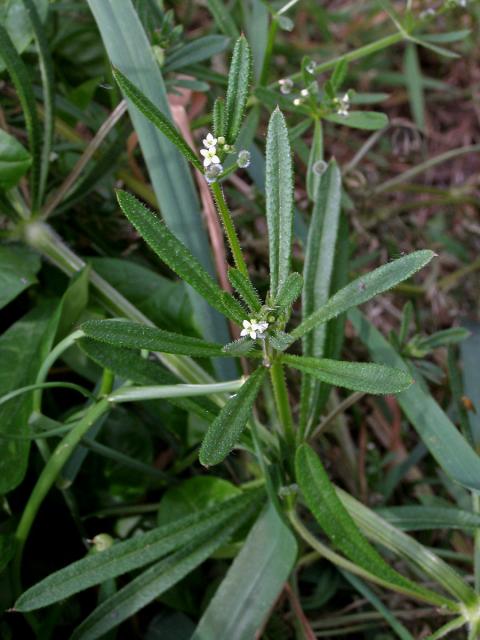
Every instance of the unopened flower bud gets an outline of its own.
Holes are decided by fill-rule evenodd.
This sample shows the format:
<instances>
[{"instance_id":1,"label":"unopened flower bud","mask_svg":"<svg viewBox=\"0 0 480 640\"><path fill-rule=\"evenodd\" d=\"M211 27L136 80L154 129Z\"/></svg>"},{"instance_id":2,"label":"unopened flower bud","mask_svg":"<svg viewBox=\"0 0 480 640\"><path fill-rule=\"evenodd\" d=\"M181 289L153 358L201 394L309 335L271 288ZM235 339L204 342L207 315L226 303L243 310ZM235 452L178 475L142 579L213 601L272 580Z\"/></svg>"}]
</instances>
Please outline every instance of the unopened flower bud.
<instances>
[{"instance_id":1,"label":"unopened flower bud","mask_svg":"<svg viewBox=\"0 0 480 640\"><path fill-rule=\"evenodd\" d=\"M208 184L215 182L217 177L222 173L223 169L222 165L220 164L211 164L205 171L205 178Z\"/></svg>"},{"instance_id":2,"label":"unopened flower bud","mask_svg":"<svg viewBox=\"0 0 480 640\"><path fill-rule=\"evenodd\" d=\"M250 164L251 155L249 151L247 150L242 150L238 153L237 162L238 166L241 168L245 168L249 166Z\"/></svg>"},{"instance_id":3,"label":"unopened flower bud","mask_svg":"<svg viewBox=\"0 0 480 640\"><path fill-rule=\"evenodd\" d=\"M283 78L285 79L280 79L278 82L280 86L280 92L285 95L290 93L293 87L293 81L289 78Z\"/></svg>"},{"instance_id":4,"label":"unopened flower bud","mask_svg":"<svg viewBox=\"0 0 480 640\"><path fill-rule=\"evenodd\" d=\"M225 138L223 136L219 136L217 139L218 144L223 145L225 144Z\"/></svg>"}]
</instances>

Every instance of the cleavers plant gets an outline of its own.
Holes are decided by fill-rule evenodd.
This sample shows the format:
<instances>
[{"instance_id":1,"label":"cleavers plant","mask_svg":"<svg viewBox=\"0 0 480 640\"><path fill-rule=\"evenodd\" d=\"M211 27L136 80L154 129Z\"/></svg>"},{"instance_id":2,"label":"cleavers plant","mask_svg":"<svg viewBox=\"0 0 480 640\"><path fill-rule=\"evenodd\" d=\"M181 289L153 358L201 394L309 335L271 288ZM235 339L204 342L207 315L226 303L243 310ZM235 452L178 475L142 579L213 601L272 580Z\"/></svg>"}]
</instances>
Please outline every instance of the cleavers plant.
<instances>
[{"instance_id":1,"label":"cleavers plant","mask_svg":"<svg viewBox=\"0 0 480 640\"><path fill-rule=\"evenodd\" d=\"M459 483L473 491L480 490L478 455L429 395L419 369L411 363L437 346L460 341L466 333L455 330L427 338L415 336L407 342L406 328L388 342L364 319L357 307L402 283L428 264L436 255L427 248L398 258L348 282L342 200L342 174L334 158L325 164L321 120L372 130L384 128L387 117L375 112L350 112L355 94L341 90L346 74L346 56L329 67L333 72L320 90L316 83L317 67L305 58L300 75L305 86L301 99L290 100L286 108L312 119L314 136L306 187L312 206L302 272L293 270L294 179L290 134L282 111L276 106L269 117L265 151L265 215L268 231L269 289L263 300L255 288L222 184L235 169L248 167L251 155L241 142L247 105L255 112L257 100L285 102L285 78L279 95L261 79L251 97L252 57L247 39L241 34L234 45L225 97L214 100L211 131L206 134L199 154L182 135L167 114L147 97L119 64L111 71L131 110L149 121L208 184L232 259L227 273L232 292L222 289L207 268L156 213L126 189L115 192L120 208L152 252L209 306L231 323L233 340L226 344L157 327L71 252L45 223L46 164L41 161L50 154L49 130L41 146L38 116L23 65L5 33L1 53L11 73L25 113L32 154L19 159L23 176L30 167L31 202L27 204L13 182L8 182L8 206L20 237L67 271L79 271L65 295L54 326L44 328L50 338L41 342L35 379L19 380L16 389L0 397L0 408L12 411L13 401L20 402L22 429L10 438L16 456L28 452L28 439L34 439L45 462L17 525L12 550L12 572L18 596L13 609L26 613L37 634L42 627L31 612L59 602L82 591L133 572L131 580L111 589L71 635L75 640L100 638L173 587L209 558L235 548L234 559L203 614L191 638L250 640L262 626L287 581L293 582L302 565L323 557L367 591L365 581L436 607L450 619L432 639L467 624L472 639L480 632L479 595L455 569L392 523L333 484L314 446L315 438L330 426L331 416L321 419L334 386L354 392L343 401L348 407L366 394L398 395L399 403L442 468ZM195 454L207 471L234 456L248 460L249 479L236 492L217 503L92 553L23 590L21 573L24 548L41 505L55 482L65 493L75 476L70 463L88 440L109 413L123 404L163 400L195 417L204 430ZM74 346L103 374L92 392L77 384L46 381L53 364ZM67 387L88 397L84 406L61 424L45 416L44 389ZM90 279L111 317L62 324L62 312L83 295ZM376 361L364 363L340 360L346 316ZM33 2L25 0L42 53L47 61ZM405 20L399 35L427 47ZM462 451L467 464L463 470L449 455L450 446ZM236 376L220 377L214 365L224 359ZM408 563L408 576L393 567L395 556ZM63 436L52 451L47 440L50 436ZM282 16L281 12L272 19L272 38ZM428 403L432 411L423 419L422 410ZM215 15L222 14L221 3L214 3ZM299 637L308 637L300 619ZM411 637L401 624L399 637ZM21 481L22 469L11 485ZM245 538L240 550L234 545Z\"/></svg>"}]
</instances>

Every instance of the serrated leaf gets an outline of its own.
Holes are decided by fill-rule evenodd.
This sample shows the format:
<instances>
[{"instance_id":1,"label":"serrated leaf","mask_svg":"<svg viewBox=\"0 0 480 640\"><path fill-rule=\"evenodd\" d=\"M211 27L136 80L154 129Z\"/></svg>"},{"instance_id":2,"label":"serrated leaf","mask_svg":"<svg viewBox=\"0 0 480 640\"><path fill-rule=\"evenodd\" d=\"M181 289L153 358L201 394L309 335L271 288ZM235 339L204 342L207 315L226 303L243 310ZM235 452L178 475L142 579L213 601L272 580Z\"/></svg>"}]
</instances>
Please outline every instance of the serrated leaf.
<instances>
[{"instance_id":1,"label":"serrated leaf","mask_svg":"<svg viewBox=\"0 0 480 640\"><path fill-rule=\"evenodd\" d=\"M262 302L257 291L248 277L235 268L229 268L228 272L228 276L230 283L247 305L252 312L257 312L261 310Z\"/></svg>"},{"instance_id":2,"label":"serrated leaf","mask_svg":"<svg viewBox=\"0 0 480 640\"><path fill-rule=\"evenodd\" d=\"M385 584L410 594L416 594L420 597L437 598L441 602L441 596L412 582L390 567L359 530L354 521L338 497L319 458L309 446L303 444L297 450L295 462L296 478L308 506L319 524L335 546L358 566L375 576Z\"/></svg>"},{"instance_id":3,"label":"serrated leaf","mask_svg":"<svg viewBox=\"0 0 480 640\"><path fill-rule=\"evenodd\" d=\"M254 341L247 336L240 338L225 345L224 344L223 350L225 353L231 356L247 355L252 349L254 345Z\"/></svg>"},{"instance_id":4,"label":"serrated leaf","mask_svg":"<svg viewBox=\"0 0 480 640\"><path fill-rule=\"evenodd\" d=\"M365 275L358 278L339 291L324 305L310 315L290 334L294 340L304 336L316 326L337 316L351 308L362 304L375 296L388 290L411 276L428 263L435 255L431 250L420 250L386 264Z\"/></svg>"},{"instance_id":5,"label":"serrated leaf","mask_svg":"<svg viewBox=\"0 0 480 640\"><path fill-rule=\"evenodd\" d=\"M44 607L107 580L154 562L185 545L197 541L223 527L233 517L240 513L253 503L258 504L260 492L250 492L232 498L204 511L185 517L146 533L135 536L128 540L120 542L98 554L87 556L50 575L24 592L15 603L15 608L19 611L29 611Z\"/></svg>"},{"instance_id":6,"label":"serrated leaf","mask_svg":"<svg viewBox=\"0 0 480 640\"><path fill-rule=\"evenodd\" d=\"M123 191L117 191L117 196L120 206L127 217L140 234L162 261L166 264L194 289L214 308L240 325L245 317L245 313L241 306L226 292L221 290L216 283L184 245L162 222L159 218L132 195Z\"/></svg>"},{"instance_id":7,"label":"serrated leaf","mask_svg":"<svg viewBox=\"0 0 480 640\"><path fill-rule=\"evenodd\" d=\"M169 353L180 355L188 355L192 357L209 357L225 355L221 345L207 342L199 338L191 337L136 323L121 320L89 320L80 327L87 337L119 347L134 349L145 349L149 351Z\"/></svg>"},{"instance_id":8,"label":"serrated leaf","mask_svg":"<svg viewBox=\"0 0 480 640\"><path fill-rule=\"evenodd\" d=\"M344 116L337 114L324 115L324 119L330 122L358 129L375 131L385 128L389 123L388 117L384 113L365 111L353 111Z\"/></svg>"},{"instance_id":9,"label":"serrated leaf","mask_svg":"<svg viewBox=\"0 0 480 640\"><path fill-rule=\"evenodd\" d=\"M113 76L124 93L144 116L158 128L182 154L196 168L203 173L203 167L199 157L195 155L191 148L167 116L146 97L119 69L113 68Z\"/></svg>"},{"instance_id":10,"label":"serrated leaf","mask_svg":"<svg viewBox=\"0 0 480 640\"><path fill-rule=\"evenodd\" d=\"M102 367L110 370L125 380L130 380L139 385L170 385L179 384L183 382L158 362L153 362L142 357L137 353L129 349L119 348L92 340L88 338L81 338L77 344L87 356ZM211 401L206 398L179 398L167 398L169 403L197 416L211 423L218 413L218 407Z\"/></svg>"},{"instance_id":11,"label":"serrated leaf","mask_svg":"<svg viewBox=\"0 0 480 640\"><path fill-rule=\"evenodd\" d=\"M237 442L250 416L256 398L263 382L266 371L265 367L259 367L247 380L236 394L228 400L213 423L209 426L200 450L199 457L201 464L208 466L220 463L230 452Z\"/></svg>"},{"instance_id":12,"label":"serrated leaf","mask_svg":"<svg viewBox=\"0 0 480 640\"><path fill-rule=\"evenodd\" d=\"M270 293L275 299L289 274L292 236L293 214L293 180L291 150L285 120L278 107L271 116L268 127L266 151L266 212L269 238L270 278Z\"/></svg>"},{"instance_id":13,"label":"serrated leaf","mask_svg":"<svg viewBox=\"0 0 480 640\"><path fill-rule=\"evenodd\" d=\"M210 640L214 638L224 638L230 640L250 640L256 637L261 626L268 615L294 566L297 553L297 544L294 536L270 503L251 530L240 552L232 564L203 615L191 640Z\"/></svg>"},{"instance_id":14,"label":"serrated leaf","mask_svg":"<svg viewBox=\"0 0 480 640\"><path fill-rule=\"evenodd\" d=\"M234 144L239 134L249 93L252 65L250 49L247 40L242 34L238 39L235 45L229 69L227 90L225 106L226 139L229 144Z\"/></svg>"},{"instance_id":15,"label":"serrated leaf","mask_svg":"<svg viewBox=\"0 0 480 640\"><path fill-rule=\"evenodd\" d=\"M32 162L32 157L19 141L2 129L0 129L0 188L6 190L15 186L26 173L30 167Z\"/></svg>"},{"instance_id":16,"label":"serrated leaf","mask_svg":"<svg viewBox=\"0 0 480 640\"><path fill-rule=\"evenodd\" d=\"M372 363L361 363L340 361L284 354L281 358L283 363L293 367L326 383L362 392L376 394L395 394L405 390L413 383L412 378L402 370Z\"/></svg>"},{"instance_id":17,"label":"serrated leaf","mask_svg":"<svg viewBox=\"0 0 480 640\"><path fill-rule=\"evenodd\" d=\"M300 295L303 288L303 278L300 273L292 272L287 278L281 287L275 300L275 306L289 309Z\"/></svg>"}]
</instances>

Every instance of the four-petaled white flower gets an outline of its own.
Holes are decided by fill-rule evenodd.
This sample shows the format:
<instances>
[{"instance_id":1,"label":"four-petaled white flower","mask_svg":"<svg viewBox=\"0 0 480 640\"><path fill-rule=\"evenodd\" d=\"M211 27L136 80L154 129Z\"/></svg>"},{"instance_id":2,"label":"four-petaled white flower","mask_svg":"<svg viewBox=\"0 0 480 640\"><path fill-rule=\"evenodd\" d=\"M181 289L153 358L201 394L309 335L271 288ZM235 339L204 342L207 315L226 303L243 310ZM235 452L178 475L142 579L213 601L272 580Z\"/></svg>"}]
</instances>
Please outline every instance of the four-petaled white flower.
<instances>
[{"instance_id":1,"label":"four-petaled white flower","mask_svg":"<svg viewBox=\"0 0 480 640\"><path fill-rule=\"evenodd\" d=\"M220 164L220 160L216 153L216 147L213 146L208 149L201 149L200 152L204 159L203 163L205 168L209 167L212 164Z\"/></svg>"},{"instance_id":2,"label":"four-petaled white flower","mask_svg":"<svg viewBox=\"0 0 480 640\"><path fill-rule=\"evenodd\" d=\"M348 93L345 93L343 97L338 100L337 98L338 105L337 110L337 114L341 116L348 116L349 112L350 103L350 99Z\"/></svg>"},{"instance_id":3,"label":"four-petaled white flower","mask_svg":"<svg viewBox=\"0 0 480 640\"><path fill-rule=\"evenodd\" d=\"M257 337L262 338L264 333L267 329L270 323L262 321L259 322L255 319L248 320L243 320L243 328L239 336L249 336L254 341Z\"/></svg>"},{"instance_id":4,"label":"four-petaled white flower","mask_svg":"<svg viewBox=\"0 0 480 640\"><path fill-rule=\"evenodd\" d=\"M216 138L211 134L213 133L208 133L205 139L203 139L203 143L206 149L210 149L212 147L216 147L217 142L217 138Z\"/></svg>"}]
</instances>

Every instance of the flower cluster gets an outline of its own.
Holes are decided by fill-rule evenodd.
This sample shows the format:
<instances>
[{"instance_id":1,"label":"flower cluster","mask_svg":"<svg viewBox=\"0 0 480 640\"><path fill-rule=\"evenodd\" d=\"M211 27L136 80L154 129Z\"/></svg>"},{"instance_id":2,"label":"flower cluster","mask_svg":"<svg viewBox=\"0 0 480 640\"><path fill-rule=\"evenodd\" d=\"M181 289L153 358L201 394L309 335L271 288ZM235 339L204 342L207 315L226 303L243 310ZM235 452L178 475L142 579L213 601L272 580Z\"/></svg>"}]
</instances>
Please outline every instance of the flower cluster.
<instances>
[{"instance_id":1,"label":"flower cluster","mask_svg":"<svg viewBox=\"0 0 480 640\"><path fill-rule=\"evenodd\" d=\"M346 117L349 113L350 103L350 99L348 93L345 93L343 97L335 99L335 103L338 115Z\"/></svg>"},{"instance_id":2,"label":"flower cluster","mask_svg":"<svg viewBox=\"0 0 480 640\"><path fill-rule=\"evenodd\" d=\"M216 138L209 132L203 142L205 148L200 150L200 154L204 157L203 163L205 168L207 168L211 165L217 164L218 166L220 163L220 159L217 154L217 150L216 148L217 142L220 142L220 140ZM224 143L224 139L222 138L222 139Z\"/></svg>"},{"instance_id":3,"label":"flower cluster","mask_svg":"<svg viewBox=\"0 0 480 640\"><path fill-rule=\"evenodd\" d=\"M258 321L255 319L248 320L243 320L243 328L240 334L241 337L248 335L253 341L258 338L262 339L265 337L264 332L268 329L269 323L264 321Z\"/></svg>"}]
</instances>

